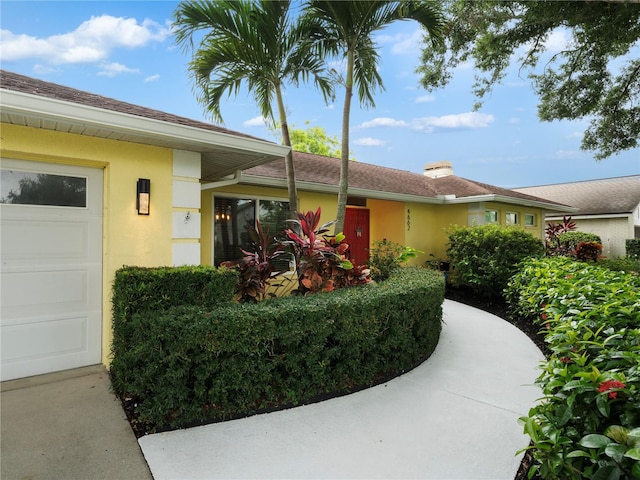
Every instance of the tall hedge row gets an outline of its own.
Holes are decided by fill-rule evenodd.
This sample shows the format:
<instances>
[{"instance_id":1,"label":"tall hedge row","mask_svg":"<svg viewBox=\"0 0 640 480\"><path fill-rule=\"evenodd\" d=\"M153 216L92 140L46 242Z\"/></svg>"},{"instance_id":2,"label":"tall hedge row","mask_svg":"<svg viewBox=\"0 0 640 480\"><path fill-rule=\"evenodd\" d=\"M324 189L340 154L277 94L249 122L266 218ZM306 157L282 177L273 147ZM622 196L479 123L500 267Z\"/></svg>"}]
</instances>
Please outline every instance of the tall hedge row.
<instances>
[{"instance_id":1,"label":"tall hedge row","mask_svg":"<svg viewBox=\"0 0 640 480\"><path fill-rule=\"evenodd\" d=\"M321 294L274 299L255 304L223 304L214 308L187 306L141 311L128 318L115 317L115 330L123 320L127 322L129 335L123 348L118 349L111 368L115 393L136 399L138 419L150 429L161 427L174 428L200 422L221 420L283 405L304 403L320 396L368 385L411 368L431 354L437 345L441 329L444 280L440 274L419 268L405 268L384 282Z\"/></svg>"},{"instance_id":2,"label":"tall hedge row","mask_svg":"<svg viewBox=\"0 0 640 480\"><path fill-rule=\"evenodd\" d=\"M136 364L120 365L132 344L132 337L143 332L136 331L136 325L132 320L133 316L141 312L160 312L176 306L191 305L207 309L232 302L238 277L235 271L204 266L180 267L157 267L151 268L131 266L125 266L116 272L113 287L112 309L113 320L112 362L111 367L113 382L117 385L128 380L123 375L128 372L135 375Z\"/></svg>"}]
</instances>

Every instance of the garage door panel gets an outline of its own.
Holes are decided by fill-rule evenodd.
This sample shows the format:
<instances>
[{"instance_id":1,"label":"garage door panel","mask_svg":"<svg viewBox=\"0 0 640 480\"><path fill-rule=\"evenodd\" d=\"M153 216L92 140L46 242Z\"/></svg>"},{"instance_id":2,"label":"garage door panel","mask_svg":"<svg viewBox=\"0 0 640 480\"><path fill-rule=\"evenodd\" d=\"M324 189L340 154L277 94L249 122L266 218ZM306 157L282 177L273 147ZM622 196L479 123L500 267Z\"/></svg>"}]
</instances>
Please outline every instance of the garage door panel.
<instances>
[{"instance_id":1,"label":"garage door panel","mask_svg":"<svg viewBox=\"0 0 640 480\"><path fill-rule=\"evenodd\" d=\"M74 353L86 352L88 348L87 334L88 324L88 317L85 315L71 318L31 318L18 325L7 326L3 331L2 344L2 361L4 366L12 363L30 360L44 359L49 357Z\"/></svg>"},{"instance_id":2,"label":"garage door panel","mask_svg":"<svg viewBox=\"0 0 640 480\"><path fill-rule=\"evenodd\" d=\"M15 160L3 158L0 166L2 198L21 200L0 204L1 235L0 312L1 380L7 380L99 363L102 355L102 212L103 173L101 169ZM46 204L39 202L21 182L23 178L47 192ZM72 202L64 203L69 185L80 185Z\"/></svg>"},{"instance_id":3,"label":"garage door panel","mask_svg":"<svg viewBox=\"0 0 640 480\"><path fill-rule=\"evenodd\" d=\"M2 291L2 314L8 317L18 316L20 312L24 315L40 312L44 306L49 313L77 310L88 307L89 270L58 270L42 271L36 271L5 273L3 277L5 285Z\"/></svg>"},{"instance_id":4,"label":"garage door panel","mask_svg":"<svg viewBox=\"0 0 640 480\"><path fill-rule=\"evenodd\" d=\"M3 257L4 261L29 260L29 261L50 259L59 260L63 258L70 259L86 260L89 256L89 224L85 222L72 222L60 220L54 221L47 221L39 219L33 220L4 220L2 233Z\"/></svg>"}]
</instances>

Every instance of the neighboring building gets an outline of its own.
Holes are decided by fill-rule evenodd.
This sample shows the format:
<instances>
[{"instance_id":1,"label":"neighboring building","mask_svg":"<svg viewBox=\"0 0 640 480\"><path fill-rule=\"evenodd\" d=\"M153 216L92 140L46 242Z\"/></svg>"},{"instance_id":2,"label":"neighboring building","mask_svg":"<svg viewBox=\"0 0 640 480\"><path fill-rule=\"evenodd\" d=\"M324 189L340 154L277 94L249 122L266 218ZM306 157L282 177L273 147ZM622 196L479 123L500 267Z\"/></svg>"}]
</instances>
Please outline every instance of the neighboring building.
<instances>
[{"instance_id":1,"label":"neighboring building","mask_svg":"<svg viewBox=\"0 0 640 480\"><path fill-rule=\"evenodd\" d=\"M288 207L283 158L289 149L267 141L200 122L0 70L1 148L0 214L1 218L1 373L4 380L110 361L111 339L111 287L116 270L124 265L152 266L219 263L238 254L238 247L246 243L245 225L258 218L275 228L282 226ZM356 261L365 262L370 242L386 238L427 252L415 262L423 263L431 252L442 259L446 249L446 227L453 224L514 223L541 238L547 211L560 212L567 208L554 202L449 175L437 178L353 161L350 169L349 206L344 229ZM332 220L336 214L339 159L295 152L300 211L322 208L322 221ZM143 201L137 205L139 190Z\"/></svg>"},{"instance_id":2,"label":"neighboring building","mask_svg":"<svg viewBox=\"0 0 640 480\"><path fill-rule=\"evenodd\" d=\"M545 219L547 223L562 221L563 215L570 215L578 230L599 235L603 245L603 255L609 257L620 257L626 255L625 239L640 238L640 174L622 177L518 188L513 190L523 193L543 197L559 203L576 207L576 211L569 210L557 212L547 212Z\"/></svg>"}]
</instances>

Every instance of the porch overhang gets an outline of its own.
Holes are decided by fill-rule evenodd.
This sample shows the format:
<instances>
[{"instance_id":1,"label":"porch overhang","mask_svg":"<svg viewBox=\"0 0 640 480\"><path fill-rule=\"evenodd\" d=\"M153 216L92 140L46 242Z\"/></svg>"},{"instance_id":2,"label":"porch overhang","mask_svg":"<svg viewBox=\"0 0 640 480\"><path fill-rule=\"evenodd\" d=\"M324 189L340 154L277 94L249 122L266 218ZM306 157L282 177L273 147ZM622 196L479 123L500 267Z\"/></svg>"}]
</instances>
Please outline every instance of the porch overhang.
<instances>
[{"instance_id":1,"label":"porch overhang","mask_svg":"<svg viewBox=\"0 0 640 480\"><path fill-rule=\"evenodd\" d=\"M284 157L291 148L263 140L190 126L56 99L0 88L0 118L3 123L121 141L196 152L201 153L202 165L201 180L206 181L215 181L242 170Z\"/></svg>"}]
</instances>

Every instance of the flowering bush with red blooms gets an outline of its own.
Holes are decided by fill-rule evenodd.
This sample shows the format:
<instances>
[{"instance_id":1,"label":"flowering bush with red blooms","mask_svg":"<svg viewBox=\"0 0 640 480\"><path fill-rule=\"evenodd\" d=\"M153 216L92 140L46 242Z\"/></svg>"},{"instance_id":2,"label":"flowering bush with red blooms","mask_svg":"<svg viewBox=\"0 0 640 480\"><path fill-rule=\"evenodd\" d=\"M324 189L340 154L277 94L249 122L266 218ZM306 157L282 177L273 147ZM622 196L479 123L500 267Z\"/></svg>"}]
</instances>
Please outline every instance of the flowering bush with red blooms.
<instances>
[{"instance_id":1,"label":"flowering bush with red blooms","mask_svg":"<svg viewBox=\"0 0 640 480\"><path fill-rule=\"evenodd\" d=\"M617 391L612 389L623 389L627 386L624 383L616 380L607 380L600 384L598 391L601 393L608 393L610 399L617 399Z\"/></svg>"},{"instance_id":2,"label":"flowering bush with red blooms","mask_svg":"<svg viewBox=\"0 0 640 480\"><path fill-rule=\"evenodd\" d=\"M560 257L550 257L540 260L533 259L523 263L519 272L510 282L506 295L513 312L548 325L545 338L551 353L541 368L542 372L536 382L542 388L543 398L521 421L532 442L533 455L536 462L529 473L547 479L623 479L640 478L640 294L640 277L612 271L597 266Z\"/></svg>"}]
</instances>

